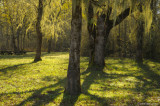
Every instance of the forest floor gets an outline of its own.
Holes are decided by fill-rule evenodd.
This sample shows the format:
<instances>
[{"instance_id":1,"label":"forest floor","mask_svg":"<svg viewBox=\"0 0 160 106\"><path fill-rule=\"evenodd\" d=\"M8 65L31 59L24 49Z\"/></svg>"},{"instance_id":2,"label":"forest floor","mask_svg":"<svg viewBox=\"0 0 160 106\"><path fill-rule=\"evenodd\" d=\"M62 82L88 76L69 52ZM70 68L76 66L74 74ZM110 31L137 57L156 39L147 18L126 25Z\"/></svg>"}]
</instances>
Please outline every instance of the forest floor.
<instances>
[{"instance_id":1,"label":"forest floor","mask_svg":"<svg viewBox=\"0 0 160 106\"><path fill-rule=\"evenodd\" d=\"M111 105L109 106L122 105L152 105L156 106L160 105L160 63L148 60L144 60L144 64L137 64L134 60L128 59L106 58L106 68L99 68L95 67L94 69L88 68L88 57L81 57L81 64L80 68L81 72L81 83L82 93L77 96L71 97L64 93L64 89L66 80L67 72L68 60L69 56L68 53L53 53L49 54L45 53L42 54L42 61L33 64L34 53L27 53L26 55L22 55L18 56L14 55L10 56L5 55L3 56L0 55L0 106L21 106L25 105L29 106L36 105L59 106L70 106L74 105L79 106L96 106L104 106Z\"/></svg>"}]
</instances>

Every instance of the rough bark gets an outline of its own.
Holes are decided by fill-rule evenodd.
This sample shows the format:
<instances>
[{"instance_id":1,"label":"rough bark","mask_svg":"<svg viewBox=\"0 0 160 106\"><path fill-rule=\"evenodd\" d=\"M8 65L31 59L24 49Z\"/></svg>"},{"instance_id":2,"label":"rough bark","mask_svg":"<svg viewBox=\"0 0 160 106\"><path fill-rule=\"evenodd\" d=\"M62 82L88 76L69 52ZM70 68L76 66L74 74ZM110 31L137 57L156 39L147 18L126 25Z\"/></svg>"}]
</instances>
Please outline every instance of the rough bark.
<instances>
[{"instance_id":1,"label":"rough bark","mask_svg":"<svg viewBox=\"0 0 160 106\"><path fill-rule=\"evenodd\" d=\"M81 0L75 0L77 1L72 1L72 14L71 31L71 39L70 50L69 63L67 75L67 82L66 91L65 89L66 93L67 93L71 95L77 95L81 92L80 79L80 51L81 35L82 18L82 16L81 11L82 13L81 4Z\"/></svg>"},{"instance_id":2,"label":"rough bark","mask_svg":"<svg viewBox=\"0 0 160 106\"><path fill-rule=\"evenodd\" d=\"M89 34L89 48L90 46L89 54L90 52L89 57L89 64L90 66L94 65L94 61L95 51L95 43L96 31L96 27L94 24L93 28L94 26L92 33L93 34Z\"/></svg>"},{"instance_id":3,"label":"rough bark","mask_svg":"<svg viewBox=\"0 0 160 106\"><path fill-rule=\"evenodd\" d=\"M37 39L37 44L36 55L34 61L35 62L43 60L41 58L41 53L42 39L41 24L40 26L41 23L43 11L43 0L39 0L38 12L37 19L36 27Z\"/></svg>"},{"instance_id":4,"label":"rough bark","mask_svg":"<svg viewBox=\"0 0 160 106\"><path fill-rule=\"evenodd\" d=\"M105 21L105 17L107 17L103 14L99 16L97 20L97 35L95 41L95 51L94 62L96 65L103 66L105 65L104 59L105 57L104 53L105 47L105 38L106 32Z\"/></svg>"},{"instance_id":5,"label":"rough bark","mask_svg":"<svg viewBox=\"0 0 160 106\"><path fill-rule=\"evenodd\" d=\"M112 28L112 24L110 23L112 23L109 19L108 17L105 21L105 23L103 22L105 24L101 24L101 23L97 21L97 34L95 42L95 49L94 58L95 56L94 60L94 64L100 66L102 66L102 68L105 64L105 53L106 43L108 39L109 34Z\"/></svg>"},{"instance_id":6,"label":"rough bark","mask_svg":"<svg viewBox=\"0 0 160 106\"><path fill-rule=\"evenodd\" d=\"M91 1L89 2L88 13L88 26L87 24L89 35L89 48L90 46L89 51L89 64L90 66L93 65L94 61L94 57L95 47L95 41L96 31L96 27L97 26L93 25L92 21L94 13L93 11L93 7Z\"/></svg>"}]
</instances>

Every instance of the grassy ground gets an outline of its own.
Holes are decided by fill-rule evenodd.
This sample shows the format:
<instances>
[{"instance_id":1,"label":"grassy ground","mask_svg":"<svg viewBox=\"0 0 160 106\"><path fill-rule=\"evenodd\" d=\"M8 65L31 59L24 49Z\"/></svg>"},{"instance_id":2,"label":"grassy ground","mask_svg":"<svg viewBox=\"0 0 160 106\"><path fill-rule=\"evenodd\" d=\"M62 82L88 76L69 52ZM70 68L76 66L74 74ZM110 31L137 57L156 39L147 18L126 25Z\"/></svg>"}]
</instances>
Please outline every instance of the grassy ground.
<instances>
[{"instance_id":1,"label":"grassy ground","mask_svg":"<svg viewBox=\"0 0 160 106\"><path fill-rule=\"evenodd\" d=\"M42 61L36 63L32 63L34 57L34 53L29 53L23 56L0 56L0 106L10 106L14 105L21 106L25 105L29 106L34 105L40 105L55 106L59 105L64 106L68 106L72 105L81 106L100 105L105 106L109 105L113 106L118 105L156 105L160 105L160 63L147 60L145 60L144 64L136 64L133 60L129 59L106 58L106 67L102 69L98 68L91 69L87 67L88 63L88 58L85 57L81 58L81 77L82 93L78 96L71 97L63 93L67 74L68 58L68 53L50 53L52 54L43 53Z\"/></svg>"}]
</instances>

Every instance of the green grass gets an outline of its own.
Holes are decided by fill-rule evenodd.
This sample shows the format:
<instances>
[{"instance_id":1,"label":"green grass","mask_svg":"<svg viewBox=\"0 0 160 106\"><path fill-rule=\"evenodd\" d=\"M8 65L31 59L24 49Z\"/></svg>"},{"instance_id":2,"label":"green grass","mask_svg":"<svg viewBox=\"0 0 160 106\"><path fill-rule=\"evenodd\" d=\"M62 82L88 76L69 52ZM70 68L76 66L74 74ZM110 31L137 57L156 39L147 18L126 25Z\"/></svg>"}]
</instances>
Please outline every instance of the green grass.
<instances>
[{"instance_id":1,"label":"green grass","mask_svg":"<svg viewBox=\"0 0 160 106\"><path fill-rule=\"evenodd\" d=\"M35 53L28 53L23 56L6 56L0 56L0 106L10 106L15 105L20 106L25 105L30 106L35 105L58 106L58 105L65 106L75 105L78 106L90 106L100 105L104 106L109 105L134 105L160 105L160 63L147 60L144 60L144 64L138 64L130 59L126 59L106 58L106 68L100 68L96 67L92 68L88 68L88 58L84 57L81 58L81 80L82 92L80 95L71 97L64 93L64 89L67 75L68 57L69 57L68 53L53 53L49 54L45 53L42 54L42 61L36 63L32 63L34 58Z\"/></svg>"}]
</instances>

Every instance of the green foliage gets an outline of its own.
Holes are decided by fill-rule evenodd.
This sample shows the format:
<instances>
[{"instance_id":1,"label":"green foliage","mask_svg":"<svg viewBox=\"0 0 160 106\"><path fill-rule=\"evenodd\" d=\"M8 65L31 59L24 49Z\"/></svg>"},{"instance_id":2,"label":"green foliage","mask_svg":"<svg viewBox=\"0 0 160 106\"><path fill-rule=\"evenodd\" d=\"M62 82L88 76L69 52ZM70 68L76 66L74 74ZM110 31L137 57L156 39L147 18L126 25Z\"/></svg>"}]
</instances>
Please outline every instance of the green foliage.
<instances>
[{"instance_id":1,"label":"green foliage","mask_svg":"<svg viewBox=\"0 0 160 106\"><path fill-rule=\"evenodd\" d=\"M2 46L10 51L12 48L9 43L7 47L7 43L5 42L12 42L11 37L13 34L15 38L16 46L17 46L18 39L17 36L18 31L20 31L19 34L20 38L21 46L27 47L27 44L29 44L33 46L29 48L30 49L26 48L26 50L33 50L34 46L36 42L35 36L36 34L36 29L37 14L38 0L3 0L2 3L3 5L0 6L0 21L2 32L5 37L3 37L3 42L1 42L0 46ZM57 41L59 37L62 38L69 38L71 27L70 25L71 21L71 8L72 2L69 0L59 0L53 1L48 0L44 2L43 7L44 5L43 17L41 22L41 26L43 34L44 42L52 37L54 39L55 36L55 42ZM48 44L44 44L44 48L46 49ZM66 41L69 42L69 41L70 40ZM6 45L5 47L3 45Z\"/></svg>"},{"instance_id":2,"label":"green foliage","mask_svg":"<svg viewBox=\"0 0 160 106\"><path fill-rule=\"evenodd\" d=\"M152 0L147 0L143 1L145 0L140 1L136 0L96 0L98 1L90 0L85 0L83 1L84 5L83 5L85 9L83 10L85 10L84 13L86 13L87 16L87 12L85 12L86 11L88 10L88 5L89 1L91 1L94 7L94 13L95 17L94 16L93 23L97 23L96 22L94 22L98 20L94 19L98 17L96 17L97 13L101 14L102 13L107 14L107 12L106 12L108 8L108 7L112 7L112 17L109 18L112 18L114 20L114 24L115 26L115 22L118 14L119 14L125 9L129 7L131 8L131 11L133 11L136 16L137 20L139 19L145 21L145 31L147 34L150 30L152 22L152 12L150 7L151 1ZM143 11L142 13L136 12L139 10L139 6L142 4L143 6ZM132 12L130 12L131 13L132 15Z\"/></svg>"},{"instance_id":3,"label":"green foliage","mask_svg":"<svg viewBox=\"0 0 160 106\"><path fill-rule=\"evenodd\" d=\"M53 39L55 35L56 38L58 38L58 36L66 35L66 30L70 30L71 14L71 2L67 0L68 1L64 1L59 0L55 1L51 1L49 5L46 5L44 10L43 19L41 23L42 29L43 32L46 38L50 38L52 36Z\"/></svg>"}]
</instances>

